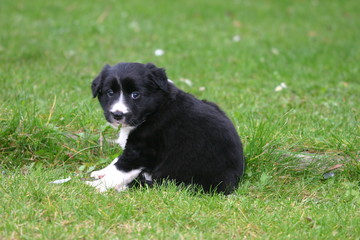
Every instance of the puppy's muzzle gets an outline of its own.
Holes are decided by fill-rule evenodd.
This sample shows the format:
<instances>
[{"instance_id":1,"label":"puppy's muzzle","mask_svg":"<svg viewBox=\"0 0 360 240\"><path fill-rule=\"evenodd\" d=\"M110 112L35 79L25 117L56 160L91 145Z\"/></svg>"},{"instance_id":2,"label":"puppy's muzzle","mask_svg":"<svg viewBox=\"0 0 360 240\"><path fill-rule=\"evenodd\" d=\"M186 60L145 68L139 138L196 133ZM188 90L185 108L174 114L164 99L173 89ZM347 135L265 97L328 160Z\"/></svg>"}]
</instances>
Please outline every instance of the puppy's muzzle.
<instances>
[{"instance_id":1,"label":"puppy's muzzle","mask_svg":"<svg viewBox=\"0 0 360 240\"><path fill-rule=\"evenodd\" d=\"M116 112L111 112L112 115L115 120L119 121L123 119L125 114L124 113L119 111L114 111Z\"/></svg>"}]
</instances>

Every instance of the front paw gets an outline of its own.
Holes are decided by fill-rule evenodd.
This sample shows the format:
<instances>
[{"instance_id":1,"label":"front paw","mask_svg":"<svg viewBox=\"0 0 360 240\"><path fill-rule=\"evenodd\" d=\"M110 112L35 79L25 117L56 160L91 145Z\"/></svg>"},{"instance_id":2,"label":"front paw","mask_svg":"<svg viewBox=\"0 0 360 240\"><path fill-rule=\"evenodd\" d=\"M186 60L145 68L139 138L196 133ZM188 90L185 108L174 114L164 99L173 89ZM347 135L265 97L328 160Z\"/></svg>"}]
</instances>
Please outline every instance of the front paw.
<instances>
[{"instance_id":1,"label":"front paw","mask_svg":"<svg viewBox=\"0 0 360 240\"><path fill-rule=\"evenodd\" d=\"M94 187L101 193L106 192L108 189L103 181L101 181L101 178L100 180L92 181L86 181L85 183L90 186Z\"/></svg>"},{"instance_id":2,"label":"front paw","mask_svg":"<svg viewBox=\"0 0 360 240\"><path fill-rule=\"evenodd\" d=\"M90 181L86 182L86 184L96 188L99 192L104 192L108 190L108 189L115 188L115 189L120 188L124 185L124 181L123 179L122 172L116 169L115 165L111 165L101 170L92 172L90 176L98 180L93 181Z\"/></svg>"},{"instance_id":3,"label":"front paw","mask_svg":"<svg viewBox=\"0 0 360 240\"><path fill-rule=\"evenodd\" d=\"M90 186L94 187L98 192L103 193L112 188L120 192L126 190L127 188L127 186L122 184L110 184L105 181L104 182L101 178L100 180L90 181L86 181L85 183Z\"/></svg>"},{"instance_id":4,"label":"front paw","mask_svg":"<svg viewBox=\"0 0 360 240\"><path fill-rule=\"evenodd\" d=\"M115 166L111 166L106 169L105 175L97 180L93 181L89 181L85 184L95 187L99 192L104 192L111 188L115 188L118 191L123 191L127 189L128 184L132 182L142 171L142 168L136 169L134 169L128 172L118 170ZM103 175L104 172L105 171L101 170L96 172L103 172L101 174L94 172L96 173L90 175L93 177L98 177L102 175Z\"/></svg>"},{"instance_id":5,"label":"front paw","mask_svg":"<svg viewBox=\"0 0 360 240\"><path fill-rule=\"evenodd\" d=\"M101 179L106 175L104 169L103 170L93 171L90 175L90 177L97 179Z\"/></svg>"},{"instance_id":6,"label":"front paw","mask_svg":"<svg viewBox=\"0 0 360 240\"><path fill-rule=\"evenodd\" d=\"M127 185L125 183L123 179L121 179L121 174L120 176L116 176L111 174L107 174L107 175L103 177L100 179L93 181L86 181L85 183L90 186L95 187L95 189L101 193L105 192L108 190L113 188L117 190L118 191L122 191L126 189L127 189Z\"/></svg>"}]
</instances>

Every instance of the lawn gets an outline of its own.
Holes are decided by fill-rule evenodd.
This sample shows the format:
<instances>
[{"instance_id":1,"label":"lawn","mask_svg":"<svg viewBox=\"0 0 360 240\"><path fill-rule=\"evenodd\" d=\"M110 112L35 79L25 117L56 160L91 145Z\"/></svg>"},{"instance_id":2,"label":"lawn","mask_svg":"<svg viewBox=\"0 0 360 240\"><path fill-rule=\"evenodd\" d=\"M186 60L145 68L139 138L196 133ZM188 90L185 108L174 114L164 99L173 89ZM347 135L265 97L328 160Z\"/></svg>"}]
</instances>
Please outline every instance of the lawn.
<instances>
[{"instance_id":1,"label":"lawn","mask_svg":"<svg viewBox=\"0 0 360 240\"><path fill-rule=\"evenodd\" d=\"M357 0L297 0L221 1L217 0L151 1L80 1L2 0L0 12L0 239L360 239L360 131L359 127L360 97L360 5ZM91 97L90 83L106 63L113 64L121 61L152 62L166 69L169 77L179 87L199 97L218 103L233 121L244 144L247 166L245 177L234 194L227 196L196 193L170 184L153 188L132 189L121 193L111 191L100 195L81 181L93 170L107 165L122 150L110 142L118 134L106 124L97 100ZM50 181L71 177L71 182L50 185Z\"/></svg>"}]
</instances>

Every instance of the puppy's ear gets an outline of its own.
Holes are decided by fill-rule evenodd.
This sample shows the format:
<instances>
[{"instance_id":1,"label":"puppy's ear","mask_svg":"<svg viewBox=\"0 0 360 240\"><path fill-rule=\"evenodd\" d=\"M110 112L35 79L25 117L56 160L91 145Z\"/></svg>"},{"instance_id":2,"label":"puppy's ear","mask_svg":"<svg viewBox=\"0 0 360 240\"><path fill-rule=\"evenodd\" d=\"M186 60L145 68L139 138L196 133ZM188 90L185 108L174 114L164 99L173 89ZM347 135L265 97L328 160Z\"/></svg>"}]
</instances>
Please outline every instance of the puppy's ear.
<instances>
[{"instance_id":1,"label":"puppy's ear","mask_svg":"<svg viewBox=\"0 0 360 240\"><path fill-rule=\"evenodd\" d=\"M168 79L166 74L165 69L156 67L155 65L151 63L147 63L145 66L150 70L150 79L162 90L166 92L168 92L167 86L168 82Z\"/></svg>"},{"instance_id":2,"label":"puppy's ear","mask_svg":"<svg viewBox=\"0 0 360 240\"><path fill-rule=\"evenodd\" d=\"M97 97L97 96L99 92L101 80L101 74L97 76L93 81L91 86L92 90L93 98Z\"/></svg>"},{"instance_id":3,"label":"puppy's ear","mask_svg":"<svg viewBox=\"0 0 360 240\"><path fill-rule=\"evenodd\" d=\"M107 73L107 72L110 67L110 65L105 65L99 75L93 80L91 88L92 88L92 90L93 98L97 97L97 96L101 91L102 84L103 80Z\"/></svg>"}]
</instances>

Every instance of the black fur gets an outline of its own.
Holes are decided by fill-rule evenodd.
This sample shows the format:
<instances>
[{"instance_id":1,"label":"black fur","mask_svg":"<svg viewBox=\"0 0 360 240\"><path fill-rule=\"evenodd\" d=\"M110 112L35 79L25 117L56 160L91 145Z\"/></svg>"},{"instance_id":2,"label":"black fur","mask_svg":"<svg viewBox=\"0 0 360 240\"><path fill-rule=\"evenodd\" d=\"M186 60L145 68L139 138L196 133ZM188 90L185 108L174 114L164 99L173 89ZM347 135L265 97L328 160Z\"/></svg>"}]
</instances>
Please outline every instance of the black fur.
<instances>
[{"instance_id":1,"label":"black fur","mask_svg":"<svg viewBox=\"0 0 360 240\"><path fill-rule=\"evenodd\" d=\"M127 63L121 63L114 66L106 65L98 77L93 80L92 87L93 96L98 97L106 118L111 123L116 122L109 111L114 101L119 99L121 90L124 94L125 101L130 111L126 115L122 123L136 127L128 136L125 150L115 165L119 170L126 171L143 168L145 172L151 174L154 181L161 181L165 179L173 180L178 183L193 184L201 186L206 192L214 190L218 192L229 193L236 188L244 172L245 164L242 145L239 137L232 123L225 114L215 103L199 100L177 88L174 84L168 82L165 70L157 67L153 64ZM130 94L135 91L141 94L138 99L132 99ZM110 88L114 93L110 98L106 93Z\"/></svg>"}]
</instances>

